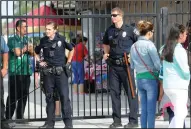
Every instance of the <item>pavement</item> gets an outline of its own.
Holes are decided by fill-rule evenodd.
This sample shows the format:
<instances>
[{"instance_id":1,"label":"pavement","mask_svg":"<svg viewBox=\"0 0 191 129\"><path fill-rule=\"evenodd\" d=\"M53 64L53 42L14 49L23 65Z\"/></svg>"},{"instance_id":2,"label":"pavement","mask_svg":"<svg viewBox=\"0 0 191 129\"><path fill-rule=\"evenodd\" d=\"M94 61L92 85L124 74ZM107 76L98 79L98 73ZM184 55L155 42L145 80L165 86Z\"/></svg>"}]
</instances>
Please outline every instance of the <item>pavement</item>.
<instances>
[{"instance_id":1,"label":"pavement","mask_svg":"<svg viewBox=\"0 0 191 129\"><path fill-rule=\"evenodd\" d=\"M105 118L103 119L89 119L73 120L74 129L75 128L108 128L111 123L113 122L111 118ZM43 125L45 123L43 122L29 122L29 124L15 124L17 125L13 128L38 128L38 127ZM156 120L155 124L155 128L168 128L168 121L164 121L162 117L161 118ZM55 125L55 128L64 128L64 123L61 121L57 121ZM191 127L190 124L190 118L186 118L186 128L190 128ZM122 123L123 125L127 124L128 120L127 118L122 118ZM137 128L141 128L140 124L140 120L139 122L139 127ZM122 126L121 128L123 128Z\"/></svg>"},{"instance_id":2,"label":"pavement","mask_svg":"<svg viewBox=\"0 0 191 129\"><path fill-rule=\"evenodd\" d=\"M111 103L111 99L110 95L106 94L107 93L89 94L85 94L81 95L77 94L71 94L71 88L73 87L70 87L70 95L71 103L73 114L74 117L93 116L111 115L112 113ZM32 78L31 76L31 85L29 90L30 94L28 97L28 101L26 105L24 117L26 118L35 119L46 118L46 108L45 97L43 93L41 92L40 88L36 90L33 92L34 88L35 89L33 76ZM99 119L99 117L96 119L81 119L73 120L74 129L75 128L108 128L111 123L113 122L111 118L105 118ZM38 128L38 127L43 125L45 123L42 121L33 121L35 122L30 122L27 124L16 124L15 128ZM121 98L121 114L124 115L128 113L129 111L127 98L123 92L122 91ZM158 119L156 119L156 128L167 128L168 126L168 121L164 121L162 116ZM4 100L6 103L6 99L8 94L8 81L7 76L4 80ZM61 121L57 121L55 125L55 128L64 128L64 123ZM190 117L189 117L185 119L186 123L186 127L190 129ZM128 123L128 118L122 118L122 124L124 125ZM13 120L15 119L15 115L14 113ZM140 119L139 121L139 129L140 127ZM139 112L141 112L141 110L139 107ZM97 117L93 117L91 118L95 118Z\"/></svg>"}]
</instances>

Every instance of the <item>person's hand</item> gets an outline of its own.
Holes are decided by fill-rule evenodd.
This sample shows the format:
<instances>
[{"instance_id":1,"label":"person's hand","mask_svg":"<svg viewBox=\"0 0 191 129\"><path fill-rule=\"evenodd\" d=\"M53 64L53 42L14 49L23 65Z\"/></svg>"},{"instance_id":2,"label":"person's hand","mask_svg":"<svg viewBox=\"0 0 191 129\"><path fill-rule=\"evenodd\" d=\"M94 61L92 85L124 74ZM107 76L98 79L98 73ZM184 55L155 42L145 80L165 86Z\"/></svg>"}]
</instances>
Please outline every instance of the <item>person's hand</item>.
<instances>
[{"instance_id":1,"label":"person's hand","mask_svg":"<svg viewBox=\"0 0 191 129\"><path fill-rule=\"evenodd\" d=\"M128 63L130 63L130 54L127 55L128 59Z\"/></svg>"},{"instance_id":2,"label":"person's hand","mask_svg":"<svg viewBox=\"0 0 191 129\"><path fill-rule=\"evenodd\" d=\"M109 54L104 54L103 57L104 60L107 60L109 56Z\"/></svg>"},{"instance_id":3,"label":"person's hand","mask_svg":"<svg viewBox=\"0 0 191 129\"><path fill-rule=\"evenodd\" d=\"M35 88L38 88L39 86L39 73L37 72L35 72Z\"/></svg>"},{"instance_id":4,"label":"person's hand","mask_svg":"<svg viewBox=\"0 0 191 129\"><path fill-rule=\"evenodd\" d=\"M67 62L65 66L65 70L67 77L70 77L72 75L71 70L71 62Z\"/></svg>"},{"instance_id":5,"label":"person's hand","mask_svg":"<svg viewBox=\"0 0 191 129\"><path fill-rule=\"evenodd\" d=\"M45 62L41 62L38 64L42 67L46 67L47 65L47 63Z\"/></svg>"},{"instance_id":6,"label":"person's hand","mask_svg":"<svg viewBox=\"0 0 191 129\"><path fill-rule=\"evenodd\" d=\"M160 102L162 100L164 93L164 91L163 86L161 80L159 83L159 92L158 101Z\"/></svg>"},{"instance_id":7,"label":"person's hand","mask_svg":"<svg viewBox=\"0 0 191 129\"><path fill-rule=\"evenodd\" d=\"M24 54L26 52L28 48L27 49L27 45L25 45L22 50Z\"/></svg>"},{"instance_id":8,"label":"person's hand","mask_svg":"<svg viewBox=\"0 0 191 129\"><path fill-rule=\"evenodd\" d=\"M2 69L1 70L2 77L5 77L7 73L8 70L4 68Z\"/></svg>"}]
</instances>

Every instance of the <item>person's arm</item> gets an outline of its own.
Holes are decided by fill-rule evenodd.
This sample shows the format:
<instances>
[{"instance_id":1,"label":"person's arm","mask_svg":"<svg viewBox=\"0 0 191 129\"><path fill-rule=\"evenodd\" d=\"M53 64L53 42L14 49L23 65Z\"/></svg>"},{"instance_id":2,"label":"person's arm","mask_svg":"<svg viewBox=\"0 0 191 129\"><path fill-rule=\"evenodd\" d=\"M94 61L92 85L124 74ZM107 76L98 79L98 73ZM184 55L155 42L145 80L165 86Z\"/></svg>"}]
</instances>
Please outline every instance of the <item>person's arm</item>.
<instances>
[{"instance_id":1,"label":"person's arm","mask_svg":"<svg viewBox=\"0 0 191 129\"><path fill-rule=\"evenodd\" d=\"M3 55L2 53L2 59L3 57L2 62L3 60L2 65L3 63L3 68L1 69L2 77L3 77L7 74L8 66L8 53L4 53Z\"/></svg>"},{"instance_id":2,"label":"person's arm","mask_svg":"<svg viewBox=\"0 0 191 129\"><path fill-rule=\"evenodd\" d=\"M8 40L8 45L10 49L10 51L11 51L18 57L22 56L27 50L27 46L25 45L22 49L20 45L20 43L14 38L16 37L10 37Z\"/></svg>"},{"instance_id":3,"label":"person's arm","mask_svg":"<svg viewBox=\"0 0 191 129\"><path fill-rule=\"evenodd\" d=\"M35 55L36 61L40 61L40 56L39 55L42 48L43 38L42 40L41 38L40 43L39 45L35 47Z\"/></svg>"},{"instance_id":4,"label":"person's arm","mask_svg":"<svg viewBox=\"0 0 191 129\"><path fill-rule=\"evenodd\" d=\"M66 42L64 38L64 41L63 41L65 44L66 49L70 50L69 51L67 61L67 63L71 63L72 58L74 53L74 46L73 48L72 44Z\"/></svg>"},{"instance_id":5,"label":"person's arm","mask_svg":"<svg viewBox=\"0 0 191 129\"><path fill-rule=\"evenodd\" d=\"M159 71L160 71L160 69L161 65L159 55L155 46L154 43L152 43L148 45L148 52L150 56L156 70Z\"/></svg>"},{"instance_id":6,"label":"person's arm","mask_svg":"<svg viewBox=\"0 0 191 129\"><path fill-rule=\"evenodd\" d=\"M129 61L131 68L131 69L135 69L133 59L132 57L133 53L134 46L132 46L130 52L130 63Z\"/></svg>"},{"instance_id":7,"label":"person's arm","mask_svg":"<svg viewBox=\"0 0 191 129\"><path fill-rule=\"evenodd\" d=\"M67 62L67 63L71 63L72 58L74 53L74 49L70 50L72 51L69 51Z\"/></svg>"},{"instance_id":8,"label":"person's arm","mask_svg":"<svg viewBox=\"0 0 191 129\"><path fill-rule=\"evenodd\" d=\"M3 77L7 74L8 66L8 55L9 49L6 43L5 42L4 38L2 36L1 38L1 47L2 61L2 66L3 66L1 70L2 76Z\"/></svg>"},{"instance_id":9,"label":"person's arm","mask_svg":"<svg viewBox=\"0 0 191 129\"><path fill-rule=\"evenodd\" d=\"M105 54L109 54L110 50L110 46L105 44L103 44L104 55Z\"/></svg>"},{"instance_id":10,"label":"person's arm","mask_svg":"<svg viewBox=\"0 0 191 129\"><path fill-rule=\"evenodd\" d=\"M190 73L188 64L188 60L186 51L183 47L181 48L176 46L175 49L174 53L174 57L173 61L176 63L177 63L179 70L179 72L184 79L186 80L190 80Z\"/></svg>"},{"instance_id":11,"label":"person's arm","mask_svg":"<svg viewBox=\"0 0 191 129\"><path fill-rule=\"evenodd\" d=\"M110 48L108 37L108 29L107 29L104 35L103 40L103 49L104 53L103 57L104 61L105 59L106 61L109 56Z\"/></svg>"},{"instance_id":12,"label":"person's arm","mask_svg":"<svg viewBox=\"0 0 191 129\"><path fill-rule=\"evenodd\" d=\"M132 30L132 38L134 44L138 39L139 35L139 32L137 28L133 27L131 28Z\"/></svg>"},{"instance_id":13,"label":"person's arm","mask_svg":"<svg viewBox=\"0 0 191 129\"><path fill-rule=\"evenodd\" d=\"M85 45L83 45L84 55L84 59L87 59L88 57L88 51Z\"/></svg>"}]
</instances>

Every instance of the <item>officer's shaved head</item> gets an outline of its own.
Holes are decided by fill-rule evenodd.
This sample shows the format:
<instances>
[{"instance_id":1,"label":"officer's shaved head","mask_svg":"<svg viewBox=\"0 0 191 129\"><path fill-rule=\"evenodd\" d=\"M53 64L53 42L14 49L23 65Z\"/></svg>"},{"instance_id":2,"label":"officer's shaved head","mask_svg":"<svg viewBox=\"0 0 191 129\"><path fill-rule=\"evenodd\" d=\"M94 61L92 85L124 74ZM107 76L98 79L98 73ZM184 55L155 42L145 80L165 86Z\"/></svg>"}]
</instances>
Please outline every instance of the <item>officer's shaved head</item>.
<instances>
[{"instance_id":1,"label":"officer's shaved head","mask_svg":"<svg viewBox=\"0 0 191 129\"><path fill-rule=\"evenodd\" d=\"M117 7L113 8L113 10L112 8L111 13L116 11L117 12L122 15L122 18L124 16L124 12L121 8Z\"/></svg>"}]
</instances>

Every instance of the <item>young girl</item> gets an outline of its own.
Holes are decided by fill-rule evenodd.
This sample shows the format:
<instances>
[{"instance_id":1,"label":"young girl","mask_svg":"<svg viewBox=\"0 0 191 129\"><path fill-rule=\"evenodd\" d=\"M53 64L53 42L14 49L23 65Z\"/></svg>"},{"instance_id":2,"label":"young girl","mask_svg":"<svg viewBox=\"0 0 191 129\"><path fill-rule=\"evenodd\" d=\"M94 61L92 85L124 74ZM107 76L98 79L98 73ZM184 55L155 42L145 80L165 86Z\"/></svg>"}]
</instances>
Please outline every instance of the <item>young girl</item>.
<instances>
[{"instance_id":1,"label":"young girl","mask_svg":"<svg viewBox=\"0 0 191 129\"><path fill-rule=\"evenodd\" d=\"M190 74L186 50L182 47L181 43L184 43L186 39L187 35L186 29L185 26L176 23L175 25L174 23L170 29L169 34L167 41L162 51L161 57L163 65L163 86L165 94L168 96L171 102L174 107L174 116L171 121L169 127L170 128L182 128L186 117L188 112L186 107L188 98L188 87L190 80Z\"/></svg>"}]
</instances>

